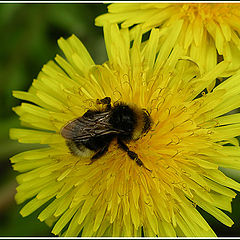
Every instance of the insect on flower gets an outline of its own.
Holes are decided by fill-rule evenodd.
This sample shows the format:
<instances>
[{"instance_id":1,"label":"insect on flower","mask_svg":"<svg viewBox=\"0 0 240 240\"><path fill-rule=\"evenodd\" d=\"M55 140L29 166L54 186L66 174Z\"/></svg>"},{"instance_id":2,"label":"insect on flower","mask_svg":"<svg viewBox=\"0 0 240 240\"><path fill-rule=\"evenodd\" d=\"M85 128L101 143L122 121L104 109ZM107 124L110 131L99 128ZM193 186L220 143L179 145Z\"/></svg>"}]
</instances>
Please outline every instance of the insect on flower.
<instances>
[{"instance_id":1,"label":"insect on flower","mask_svg":"<svg viewBox=\"0 0 240 240\"><path fill-rule=\"evenodd\" d=\"M102 111L93 110L89 110L82 116L66 124L61 131L62 136L68 140L66 142L72 154L82 157L91 157L92 163L106 153L110 144L115 137L120 148L126 152L131 159L135 160L138 165L143 167L149 171L152 171L145 167L143 163L135 152L131 151L125 143L130 141L139 139L142 135L147 133L151 127L152 121L149 114L146 110L133 107L123 103L115 104L115 106L111 107L111 97L106 97L102 99L97 99L97 104L102 104L106 105L106 109Z\"/></svg>"}]
</instances>

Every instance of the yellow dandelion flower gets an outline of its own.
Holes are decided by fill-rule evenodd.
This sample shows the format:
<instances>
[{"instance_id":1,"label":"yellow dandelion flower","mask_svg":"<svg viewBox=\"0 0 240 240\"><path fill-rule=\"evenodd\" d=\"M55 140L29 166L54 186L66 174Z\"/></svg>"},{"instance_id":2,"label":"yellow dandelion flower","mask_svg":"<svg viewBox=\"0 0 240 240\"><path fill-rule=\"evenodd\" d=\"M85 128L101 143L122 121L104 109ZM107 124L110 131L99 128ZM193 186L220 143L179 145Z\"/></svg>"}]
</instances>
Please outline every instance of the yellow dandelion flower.
<instances>
[{"instance_id":1,"label":"yellow dandelion flower","mask_svg":"<svg viewBox=\"0 0 240 240\"><path fill-rule=\"evenodd\" d=\"M178 41L184 48L188 55L195 59L201 67L203 71L209 71L217 64L218 58L217 54L222 55L223 59L231 62L228 71L234 71L239 68L240 48L240 40L239 36L240 32L240 7L239 3L114 3L108 6L109 13L104 14L96 18L96 25L101 26L107 21L114 23L121 23L121 28L131 27L134 25L141 25L144 32L146 32L155 27L161 27L161 36L167 35L170 28L175 29L178 35ZM133 36L136 28L133 27L131 32ZM165 37L159 42L165 41Z\"/></svg>"},{"instance_id":2,"label":"yellow dandelion flower","mask_svg":"<svg viewBox=\"0 0 240 240\"><path fill-rule=\"evenodd\" d=\"M220 63L207 74L201 75L198 66L186 57L181 57L184 50L175 43L177 36L175 31L170 32L158 53L157 47L161 31L153 28L148 41L142 49L141 40L142 34L140 30L131 45L129 29L120 30L115 24L105 24L104 29L105 40L109 61L101 65L96 65L81 42L74 35L66 40L61 38L58 43L66 56L66 60L58 55L44 66L28 92L14 91L13 96L26 101L13 109L19 116L26 129L11 129L10 136L22 143L38 143L47 145L47 147L21 153L11 158L13 168L21 173L17 178L18 184L16 198L18 203L29 200L20 213L25 217L45 204L38 218L42 221L54 223L52 231L55 235L92 237L97 236L141 236L143 231L144 236L215 236L214 232L195 207L198 206L208 212L225 225L232 226L233 222L222 210L231 212L231 200L237 195L233 190L240 190L240 184L226 176L219 170L219 166L240 169L240 148L235 138L240 132L240 114L223 115L240 106L240 87L237 81L240 76L240 71L219 85L210 93L198 96L207 85L227 68L229 64L224 61ZM72 155L60 131L68 122L80 117L89 109L99 109L104 107L96 103L96 99L111 97L113 103L121 101L130 105L134 104L148 111L153 121L151 129L146 135L135 141L131 141L126 145L138 155L145 167L139 165L129 157L127 153L121 149L115 140L112 141L107 152L101 157L89 165L90 159Z\"/></svg>"}]
</instances>

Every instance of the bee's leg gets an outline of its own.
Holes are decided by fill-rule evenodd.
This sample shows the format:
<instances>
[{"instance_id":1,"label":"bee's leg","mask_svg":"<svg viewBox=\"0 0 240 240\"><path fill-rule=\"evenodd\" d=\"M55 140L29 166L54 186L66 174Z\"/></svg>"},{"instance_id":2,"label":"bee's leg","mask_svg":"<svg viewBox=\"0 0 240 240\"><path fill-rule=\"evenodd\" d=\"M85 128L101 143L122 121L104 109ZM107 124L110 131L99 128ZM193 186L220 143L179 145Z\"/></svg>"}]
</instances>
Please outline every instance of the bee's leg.
<instances>
[{"instance_id":1,"label":"bee's leg","mask_svg":"<svg viewBox=\"0 0 240 240\"><path fill-rule=\"evenodd\" d=\"M111 103L111 98L110 97L106 97L102 99L97 99L96 103L99 104L106 104L107 105Z\"/></svg>"},{"instance_id":2,"label":"bee's leg","mask_svg":"<svg viewBox=\"0 0 240 240\"><path fill-rule=\"evenodd\" d=\"M144 166L143 162L139 159L137 154L134 152L129 150L128 146L123 142L119 139L118 138L118 143L121 149L122 149L127 152L128 156L133 160L135 160L138 165L141 166L142 166L147 170L151 172L153 171L149 169Z\"/></svg>"},{"instance_id":3,"label":"bee's leg","mask_svg":"<svg viewBox=\"0 0 240 240\"><path fill-rule=\"evenodd\" d=\"M92 156L91 161L92 162L87 165L90 165L95 161L105 154L107 152L109 145L108 143L107 145L106 145Z\"/></svg>"},{"instance_id":4,"label":"bee's leg","mask_svg":"<svg viewBox=\"0 0 240 240\"><path fill-rule=\"evenodd\" d=\"M111 109L111 98L110 97L106 97L102 99L97 99L96 102L97 104L101 104L106 105L106 109L109 110Z\"/></svg>"}]
</instances>

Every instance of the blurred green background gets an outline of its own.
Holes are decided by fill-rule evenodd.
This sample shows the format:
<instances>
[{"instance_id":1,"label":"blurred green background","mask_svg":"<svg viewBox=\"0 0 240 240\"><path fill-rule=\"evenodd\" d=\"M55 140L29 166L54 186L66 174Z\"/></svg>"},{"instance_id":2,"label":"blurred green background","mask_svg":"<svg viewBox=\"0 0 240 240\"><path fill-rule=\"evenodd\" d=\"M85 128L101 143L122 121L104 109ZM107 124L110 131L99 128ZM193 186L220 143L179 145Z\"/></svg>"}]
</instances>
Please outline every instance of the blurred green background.
<instances>
[{"instance_id":1,"label":"blurred green background","mask_svg":"<svg viewBox=\"0 0 240 240\"><path fill-rule=\"evenodd\" d=\"M0 236L51 236L50 229L45 223L41 223L37 218L39 211L27 217L24 218L18 213L24 204L17 206L14 199L16 185L15 178L18 173L12 170L9 158L14 154L37 147L33 145L21 144L16 141L9 140L8 134L9 128L20 126L17 115L12 111L12 107L20 104L19 100L12 97L12 90L28 90L34 78L36 78L42 67L46 62L54 58L57 53L63 55L57 44L57 40L61 37L67 38L73 34L77 35L86 47L96 63L102 63L107 59L103 36L102 32L102 28L94 26L94 18L107 10L105 4L84 4L0 4L0 29L1 33L0 44L0 136Z\"/></svg>"},{"instance_id":2,"label":"blurred green background","mask_svg":"<svg viewBox=\"0 0 240 240\"><path fill-rule=\"evenodd\" d=\"M56 43L60 37L68 37L72 34L76 34L86 47L96 63L102 63L107 59L102 32L102 28L93 26L95 17L107 11L105 4L84 4L86 3L72 4L5 4L0 4L0 28L1 32L0 45L0 122L0 231L0 237L7 236L53 236L50 229L45 223L41 223L37 218L40 210L27 217L22 218L19 212L23 205L17 206L14 199L16 184L15 178L17 173L12 170L9 158L18 153L30 149L37 147L36 146L25 144L21 144L15 141L9 140L8 134L9 128L20 126L17 116L11 111L12 107L20 104L20 101L12 97L12 90L28 90L34 78L36 78L43 65L49 60L54 58L57 53L61 53ZM238 196L233 202L233 214L226 213L236 222L232 228L227 227L220 223L212 217L200 210L218 236L240 236L240 197ZM239 182L240 180L238 171L227 171L225 172Z\"/></svg>"}]
</instances>

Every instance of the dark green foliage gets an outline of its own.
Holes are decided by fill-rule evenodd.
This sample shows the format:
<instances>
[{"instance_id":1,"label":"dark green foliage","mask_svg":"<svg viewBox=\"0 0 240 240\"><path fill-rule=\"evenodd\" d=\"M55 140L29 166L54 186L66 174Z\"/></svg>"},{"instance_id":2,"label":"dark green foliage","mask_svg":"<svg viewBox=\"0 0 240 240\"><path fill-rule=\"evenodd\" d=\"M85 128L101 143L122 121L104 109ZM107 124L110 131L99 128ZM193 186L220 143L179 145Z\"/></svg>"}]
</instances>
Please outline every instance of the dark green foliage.
<instances>
[{"instance_id":1,"label":"dark green foliage","mask_svg":"<svg viewBox=\"0 0 240 240\"><path fill-rule=\"evenodd\" d=\"M21 144L16 141L10 140L8 134L10 127L19 127L20 125L17 115L12 111L12 107L19 105L20 101L12 97L12 90L28 90L34 78L36 78L43 65L55 57L57 53L63 55L57 45L57 40L61 37L66 38L74 34L81 40L88 50L95 62L99 64L104 62L107 58L102 31L102 28L94 26L94 18L107 11L105 4L15 4L11 4L0 4L0 28L1 32L0 45L1 50L0 53L0 236L51 236L50 229L45 223L41 223L37 218L37 212L25 218L22 217L19 212L23 204L18 207L14 200L14 196L16 184L15 179L17 173L12 170L9 158L17 153L34 148L39 146L27 144Z\"/></svg>"}]
</instances>

